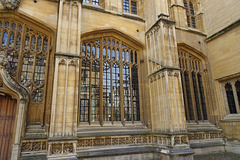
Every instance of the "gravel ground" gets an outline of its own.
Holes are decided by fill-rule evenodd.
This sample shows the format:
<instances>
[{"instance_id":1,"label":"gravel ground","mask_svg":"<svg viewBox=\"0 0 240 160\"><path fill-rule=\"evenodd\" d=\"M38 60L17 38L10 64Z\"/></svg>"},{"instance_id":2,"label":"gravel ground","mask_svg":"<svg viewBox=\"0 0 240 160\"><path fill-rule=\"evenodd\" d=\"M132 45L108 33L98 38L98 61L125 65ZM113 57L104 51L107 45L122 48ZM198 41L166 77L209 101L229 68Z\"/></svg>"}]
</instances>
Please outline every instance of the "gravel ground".
<instances>
[{"instance_id":1,"label":"gravel ground","mask_svg":"<svg viewBox=\"0 0 240 160\"><path fill-rule=\"evenodd\" d=\"M216 153L210 154L200 155L196 155L194 156L194 160L240 160L240 153L238 154L230 153L226 153L227 152L223 153Z\"/></svg>"}]
</instances>

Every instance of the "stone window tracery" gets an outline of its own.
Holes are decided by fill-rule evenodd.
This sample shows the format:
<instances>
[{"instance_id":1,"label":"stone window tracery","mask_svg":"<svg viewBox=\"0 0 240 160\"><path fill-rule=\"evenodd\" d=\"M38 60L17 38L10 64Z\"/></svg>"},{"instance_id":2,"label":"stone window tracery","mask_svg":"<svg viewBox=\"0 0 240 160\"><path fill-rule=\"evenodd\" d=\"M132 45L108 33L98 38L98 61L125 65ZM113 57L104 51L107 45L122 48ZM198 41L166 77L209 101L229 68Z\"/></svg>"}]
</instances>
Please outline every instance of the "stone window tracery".
<instances>
[{"instance_id":1,"label":"stone window tracery","mask_svg":"<svg viewBox=\"0 0 240 160\"><path fill-rule=\"evenodd\" d=\"M204 88L205 88L203 75L203 65L201 60L190 53L182 49L179 49L178 53L179 57L179 63L181 71L182 85L184 100L185 109L185 113L187 121L195 120L196 121L202 120L203 121L208 119L207 114L207 108Z\"/></svg>"},{"instance_id":2,"label":"stone window tracery","mask_svg":"<svg viewBox=\"0 0 240 160\"><path fill-rule=\"evenodd\" d=\"M189 0L184 0L184 6L186 10L187 21L188 27L196 28L196 24L195 13L193 2Z\"/></svg>"},{"instance_id":3,"label":"stone window tracery","mask_svg":"<svg viewBox=\"0 0 240 160\"><path fill-rule=\"evenodd\" d=\"M121 40L110 36L104 36L99 38L87 40L83 40L82 45L81 62L82 60L81 77L80 114L80 122L87 122L91 124L93 122L101 122L99 123L109 122L113 123L117 121L140 121L139 89L138 84L138 67L137 50ZM86 61L88 65L85 67Z\"/></svg>"},{"instance_id":4,"label":"stone window tracery","mask_svg":"<svg viewBox=\"0 0 240 160\"><path fill-rule=\"evenodd\" d=\"M11 77L26 87L31 95L30 104L39 106L40 105L44 105L45 89L46 81L46 77L48 73L47 66L49 54L50 50L49 51L50 41L50 36L46 32L27 23L17 20L9 18L0 18L0 51L6 51L6 56L9 62L6 68Z\"/></svg>"}]
</instances>

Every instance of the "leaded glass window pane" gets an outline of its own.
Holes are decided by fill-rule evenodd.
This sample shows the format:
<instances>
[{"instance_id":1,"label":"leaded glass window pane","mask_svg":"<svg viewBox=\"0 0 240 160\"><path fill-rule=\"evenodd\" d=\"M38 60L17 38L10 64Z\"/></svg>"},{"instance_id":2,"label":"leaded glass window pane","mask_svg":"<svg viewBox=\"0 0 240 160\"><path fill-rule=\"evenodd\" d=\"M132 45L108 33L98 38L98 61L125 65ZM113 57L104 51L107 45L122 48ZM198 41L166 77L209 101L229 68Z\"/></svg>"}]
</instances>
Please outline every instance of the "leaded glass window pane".
<instances>
[{"instance_id":1,"label":"leaded glass window pane","mask_svg":"<svg viewBox=\"0 0 240 160\"><path fill-rule=\"evenodd\" d=\"M131 1L131 12L132 14L136 14L137 16L137 2L133 1Z\"/></svg>"},{"instance_id":2,"label":"leaded glass window pane","mask_svg":"<svg viewBox=\"0 0 240 160\"><path fill-rule=\"evenodd\" d=\"M113 121L120 121L121 119L120 102L120 69L118 65L116 64L114 64L112 70L112 79L113 91L113 95L112 93L113 97Z\"/></svg>"},{"instance_id":3,"label":"leaded glass window pane","mask_svg":"<svg viewBox=\"0 0 240 160\"><path fill-rule=\"evenodd\" d=\"M30 83L32 79L33 69L34 57L29 51L28 53L24 55L23 60L22 70L21 75L21 81L23 85L28 86Z\"/></svg>"},{"instance_id":4,"label":"leaded glass window pane","mask_svg":"<svg viewBox=\"0 0 240 160\"><path fill-rule=\"evenodd\" d=\"M100 109L99 105L100 103L100 83L99 85L100 77L100 66L98 62L96 61L94 61L92 65L91 80L91 108L92 122L99 121Z\"/></svg>"},{"instance_id":5,"label":"leaded glass window pane","mask_svg":"<svg viewBox=\"0 0 240 160\"><path fill-rule=\"evenodd\" d=\"M139 93L138 78L138 70L136 66L133 66L132 69L131 74L132 72L132 89L133 105L133 115L134 121L140 121L140 112L139 97Z\"/></svg>"},{"instance_id":6,"label":"leaded glass window pane","mask_svg":"<svg viewBox=\"0 0 240 160\"><path fill-rule=\"evenodd\" d=\"M123 0L123 11L129 13L129 0Z\"/></svg>"},{"instance_id":7,"label":"leaded glass window pane","mask_svg":"<svg viewBox=\"0 0 240 160\"><path fill-rule=\"evenodd\" d=\"M39 87L44 84L45 78L46 63L46 59L45 56L41 55L38 55L36 58L35 70L34 79L34 83Z\"/></svg>"},{"instance_id":8,"label":"leaded glass window pane","mask_svg":"<svg viewBox=\"0 0 240 160\"><path fill-rule=\"evenodd\" d=\"M18 63L18 56L17 52L13 51L14 52L10 52L7 57L8 58L8 62L9 62L7 66L6 65L6 69L10 75L12 75L16 72Z\"/></svg>"},{"instance_id":9,"label":"leaded glass window pane","mask_svg":"<svg viewBox=\"0 0 240 160\"><path fill-rule=\"evenodd\" d=\"M89 110L89 90L90 74L90 62L86 60L84 60L83 62L82 60L81 75L81 90L80 107L80 122L88 122L89 120L89 114L88 116Z\"/></svg>"},{"instance_id":10,"label":"leaded glass window pane","mask_svg":"<svg viewBox=\"0 0 240 160\"><path fill-rule=\"evenodd\" d=\"M104 63L103 70L103 117L104 121L112 121L112 114L111 105L112 101L111 90L111 68L109 64L109 63L105 62L107 63Z\"/></svg>"}]
</instances>

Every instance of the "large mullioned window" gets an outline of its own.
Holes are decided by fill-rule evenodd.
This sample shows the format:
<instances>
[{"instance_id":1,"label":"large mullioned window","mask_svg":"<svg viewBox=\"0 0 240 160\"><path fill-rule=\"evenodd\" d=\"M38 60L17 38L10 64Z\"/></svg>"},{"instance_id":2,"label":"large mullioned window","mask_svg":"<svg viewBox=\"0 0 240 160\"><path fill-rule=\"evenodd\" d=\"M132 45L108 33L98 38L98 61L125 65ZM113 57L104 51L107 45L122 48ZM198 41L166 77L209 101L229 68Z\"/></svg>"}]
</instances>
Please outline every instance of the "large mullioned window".
<instances>
[{"instance_id":1,"label":"large mullioned window","mask_svg":"<svg viewBox=\"0 0 240 160\"><path fill-rule=\"evenodd\" d=\"M13 78L27 88L31 96L30 105L44 105L44 99L46 91L45 92L46 80L48 63L50 41L50 37L44 32L39 29L35 28L31 25L13 19L7 18L2 18L0 21L0 51L6 52L6 56L9 62L6 69Z\"/></svg>"},{"instance_id":2,"label":"large mullioned window","mask_svg":"<svg viewBox=\"0 0 240 160\"><path fill-rule=\"evenodd\" d=\"M191 54L190 53L183 50L179 49L178 53L179 57L179 63L181 71L182 85L183 92L184 98L185 112L187 121L195 120L196 121L203 120L207 120L206 99L205 99L203 75L203 68L201 60Z\"/></svg>"},{"instance_id":3,"label":"large mullioned window","mask_svg":"<svg viewBox=\"0 0 240 160\"><path fill-rule=\"evenodd\" d=\"M113 37L106 37L108 36L89 40L85 40L82 42L81 61L81 83L80 106L80 122L102 122L131 121L140 121L139 89L138 84L138 55L137 50L127 44L121 40Z\"/></svg>"},{"instance_id":4,"label":"large mullioned window","mask_svg":"<svg viewBox=\"0 0 240 160\"><path fill-rule=\"evenodd\" d=\"M186 10L187 21L188 27L196 28L196 23L195 16L194 7L192 1L188 0L184 0L184 6Z\"/></svg>"}]
</instances>

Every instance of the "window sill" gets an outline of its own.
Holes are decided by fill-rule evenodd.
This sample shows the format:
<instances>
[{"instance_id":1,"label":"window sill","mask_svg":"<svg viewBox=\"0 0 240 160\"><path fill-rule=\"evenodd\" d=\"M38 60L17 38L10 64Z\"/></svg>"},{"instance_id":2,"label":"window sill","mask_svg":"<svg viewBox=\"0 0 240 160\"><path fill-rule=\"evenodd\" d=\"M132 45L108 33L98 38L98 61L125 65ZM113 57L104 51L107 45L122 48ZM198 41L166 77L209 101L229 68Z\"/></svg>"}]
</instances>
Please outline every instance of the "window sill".
<instances>
[{"instance_id":1,"label":"window sill","mask_svg":"<svg viewBox=\"0 0 240 160\"><path fill-rule=\"evenodd\" d=\"M228 123L226 122L233 122L240 121L240 114L230 114L226 115L222 120L219 120L224 123L224 122Z\"/></svg>"},{"instance_id":2,"label":"window sill","mask_svg":"<svg viewBox=\"0 0 240 160\"><path fill-rule=\"evenodd\" d=\"M84 3L83 1L82 7L85 8L91 9L99 11L105 11L101 6L88 3Z\"/></svg>"},{"instance_id":3,"label":"window sill","mask_svg":"<svg viewBox=\"0 0 240 160\"><path fill-rule=\"evenodd\" d=\"M107 123L104 123L104 126L97 125L99 126L93 125L83 125L79 126L77 130L78 134L77 133L78 137L82 137L101 136L110 136L119 135L140 134L144 134L148 133L148 128L144 126L141 122L135 122L134 124L131 122L126 122L125 126L123 126L121 122L115 122L113 126L111 122Z\"/></svg>"},{"instance_id":4,"label":"window sill","mask_svg":"<svg viewBox=\"0 0 240 160\"><path fill-rule=\"evenodd\" d=\"M142 18L135 14L127 13L128 12L124 12L123 11L122 16L125 17L138 20L143 21L144 21Z\"/></svg>"},{"instance_id":5,"label":"window sill","mask_svg":"<svg viewBox=\"0 0 240 160\"><path fill-rule=\"evenodd\" d=\"M111 14L119 16L121 16L132 19L137 20L144 22L146 21L137 15L132 14L128 13L125 13L125 12L121 14L122 13L117 13L113 11L110 11L106 10L100 6L87 3L83 3L82 6L84 8L91 9L93 10L102 12Z\"/></svg>"}]
</instances>

